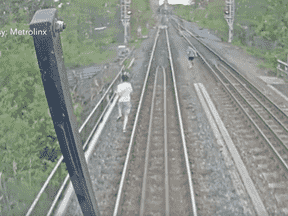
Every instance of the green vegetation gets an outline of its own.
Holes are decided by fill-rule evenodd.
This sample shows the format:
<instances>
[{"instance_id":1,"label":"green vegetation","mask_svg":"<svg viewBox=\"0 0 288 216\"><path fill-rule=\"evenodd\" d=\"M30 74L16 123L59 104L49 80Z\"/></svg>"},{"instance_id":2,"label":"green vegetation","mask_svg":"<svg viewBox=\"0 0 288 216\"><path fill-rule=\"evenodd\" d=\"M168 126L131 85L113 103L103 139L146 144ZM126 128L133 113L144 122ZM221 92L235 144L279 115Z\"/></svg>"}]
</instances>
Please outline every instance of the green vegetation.
<instances>
[{"instance_id":1,"label":"green vegetation","mask_svg":"<svg viewBox=\"0 0 288 216\"><path fill-rule=\"evenodd\" d=\"M201 9L197 8L193 5L194 6L186 6L182 5L176 8L175 12L179 16L186 20L193 22L197 22L197 24L201 27L209 28L218 32L218 34L222 36L222 40L228 41L228 27L223 15L223 10L225 3L225 2L220 1L216 1L214 2L209 3L205 9Z\"/></svg>"},{"instance_id":2,"label":"green vegetation","mask_svg":"<svg viewBox=\"0 0 288 216\"><path fill-rule=\"evenodd\" d=\"M134 46L136 50L137 49L141 46L141 44L144 39L142 38L138 38L140 39L132 40L130 43L130 44L133 48Z\"/></svg>"},{"instance_id":3,"label":"green vegetation","mask_svg":"<svg viewBox=\"0 0 288 216\"><path fill-rule=\"evenodd\" d=\"M0 49L1 53L0 62L1 87L0 92L0 135L1 139L0 146L0 156L1 160L0 169L2 173L2 188L1 193L3 197L0 207L4 215L19 215L35 197L40 188L41 183L50 172L55 163L53 163L60 153L60 148L56 141L56 136L52 121L48 114L48 107L40 75L35 53L32 37L28 36L13 36L8 34L8 37L0 37ZM23 17L23 22L14 22L19 18L11 14L5 25L0 28L10 30L10 28L27 29L27 23ZM20 12L20 17L25 16Z\"/></svg>"},{"instance_id":4,"label":"green vegetation","mask_svg":"<svg viewBox=\"0 0 288 216\"><path fill-rule=\"evenodd\" d=\"M288 0L262 0L258 1L250 0L238 0L236 4L234 27L234 36L232 44L242 47L248 53L261 58L264 63L259 65L261 67L267 68L276 73L277 58L286 62L287 58L288 48L287 40L288 36L288 11L287 13ZM221 37L223 41L228 41L228 26L224 17L224 9L225 3L221 1L215 1L208 4L203 10L195 6L181 6L175 9L176 14L185 19L194 22L198 22L199 26L215 30L217 35ZM255 36L260 38L262 40L277 44L273 49L269 48L260 48L254 45L255 41L254 40ZM245 31L244 26L250 30L251 34L247 35L247 31ZM247 39L252 42L252 46L246 43Z\"/></svg>"},{"instance_id":5,"label":"green vegetation","mask_svg":"<svg viewBox=\"0 0 288 216\"><path fill-rule=\"evenodd\" d=\"M28 209L49 174L60 157L61 153L48 107L34 48L33 37L26 35L13 36L8 33L5 37L0 36L0 118L0 215L23 215ZM109 1L100 0L96 3L90 0L61 0L62 7L58 9L58 17L67 23L67 27L61 34L61 39L63 50L65 66L70 68L97 63L106 63L116 56L116 52L105 48L116 42L116 34L120 31L115 27L108 28L95 35L94 28L97 17L103 17L111 23L115 21L116 12L121 9L116 5L120 2L116 0ZM0 0L0 30L20 29L28 30L30 21L37 10L41 9L57 7L60 2L55 3L51 0L30 1L26 0ZM42 215L50 206L53 196L50 197L49 193L54 194L67 174L65 162L54 176L47 189L40 199L39 204L40 208L33 212L34 215ZM151 15L147 0L143 1L133 1L133 9L136 17L132 18L132 33L141 24L145 34L146 23L152 24ZM80 125L83 109L80 102L71 95L73 99L74 115ZM112 80L112 74L104 79ZM143 40L139 40L134 44L138 44Z\"/></svg>"},{"instance_id":6,"label":"green vegetation","mask_svg":"<svg viewBox=\"0 0 288 216\"><path fill-rule=\"evenodd\" d=\"M149 5L149 0L134 0L132 1L131 2L131 9L132 13L131 20L131 38L132 40L136 40L137 36L137 30L139 26L141 27L142 31L142 35L146 35L148 34L147 23L150 27L156 24L154 19L152 19L153 13Z\"/></svg>"},{"instance_id":7,"label":"green vegetation","mask_svg":"<svg viewBox=\"0 0 288 216\"><path fill-rule=\"evenodd\" d=\"M127 59L123 62L124 68L127 68L129 66L129 62L132 60L129 59Z\"/></svg>"},{"instance_id":8,"label":"green vegetation","mask_svg":"<svg viewBox=\"0 0 288 216\"><path fill-rule=\"evenodd\" d=\"M78 0L73 0L70 5L65 8L59 10L59 17L67 23L67 29L61 33L63 51L65 55L65 63L66 67L77 67L81 65L89 65L93 63L103 63L116 56L116 53L108 50L104 50L103 47L116 42L115 36L117 32L117 28L108 28L95 36L94 29L96 20L96 17L101 17L109 19L113 22L113 19L116 14L117 7L115 7L117 0L109 1L105 7L106 0L98 0L96 5L93 1L86 0L82 1Z\"/></svg>"}]
</instances>

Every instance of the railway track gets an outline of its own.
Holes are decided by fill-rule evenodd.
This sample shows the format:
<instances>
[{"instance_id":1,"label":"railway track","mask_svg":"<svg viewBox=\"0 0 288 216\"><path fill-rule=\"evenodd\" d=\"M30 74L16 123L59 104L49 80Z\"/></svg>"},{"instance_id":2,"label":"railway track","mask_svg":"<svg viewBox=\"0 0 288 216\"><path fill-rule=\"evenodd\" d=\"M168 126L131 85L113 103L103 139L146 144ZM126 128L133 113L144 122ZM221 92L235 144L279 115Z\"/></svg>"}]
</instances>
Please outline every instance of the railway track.
<instances>
[{"instance_id":1,"label":"railway track","mask_svg":"<svg viewBox=\"0 0 288 216\"><path fill-rule=\"evenodd\" d=\"M150 60L133 128L127 155L123 170L119 189L113 215L123 214L130 215L197 215L196 206L186 144L181 118L180 108L179 104L174 72L170 67L159 65L164 62L160 58L154 55L155 49L162 54L169 44L167 30L159 29L156 38L152 52L149 54ZM133 149L132 153L132 144L134 144ZM134 137L137 130L137 135Z\"/></svg>"},{"instance_id":2,"label":"railway track","mask_svg":"<svg viewBox=\"0 0 288 216\"><path fill-rule=\"evenodd\" d=\"M147 145L146 147L145 164L142 188L140 212L140 215L144 215L145 207L159 211L159 206L163 206L163 212L165 208L165 214L169 215L170 210L169 205L169 190L168 163L167 140L167 113L166 82L166 76L164 67L162 67L164 73L158 77L159 67L157 67L156 72L151 105L151 110L149 124ZM146 202L146 193L148 197L153 197L151 202ZM148 190L150 184L151 184L150 188L156 187L156 190ZM162 186L165 178L165 188ZM151 158L151 162L149 161L149 157ZM155 106L155 112L153 111ZM160 81L163 80L163 83Z\"/></svg>"},{"instance_id":3,"label":"railway track","mask_svg":"<svg viewBox=\"0 0 288 216\"><path fill-rule=\"evenodd\" d=\"M287 150L288 133L286 125L287 123L287 117L276 105L272 104L260 94L257 95L252 91L247 88L245 83L242 82L234 76L228 68L221 64L215 68L222 74L222 79L229 83L230 90L235 92L235 97L237 97L239 101L246 101L244 108L254 120L261 130L263 134L266 138L271 148L282 163L284 167L288 170L287 161L288 163L288 148Z\"/></svg>"},{"instance_id":4,"label":"railway track","mask_svg":"<svg viewBox=\"0 0 288 216\"><path fill-rule=\"evenodd\" d=\"M169 215L188 215L191 210L191 205L189 205L189 185L184 182L188 182L187 174L183 165L185 162L183 159L183 150L181 147L181 137L176 108L172 92L173 84L172 86L171 79L166 79L166 73L163 66L159 71L163 70L163 73L159 72L158 67L156 70L151 106L147 142L145 156L145 161L141 197L140 215L156 215L159 213ZM166 110L168 106L170 110ZM166 87L166 80L168 81Z\"/></svg>"},{"instance_id":5,"label":"railway track","mask_svg":"<svg viewBox=\"0 0 288 216\"><path fill-rule=\"evenodd\" d=\"M232 118L237 129L237 133L243 137L243 141L252 143L248 146L242 145L237 146L239 151L242 153L242 157L247 159L246 164L250 171L250 175L254 181L263 198L262 200L269 214L283 214L288 215L288 210L287 206L288 198L287 180L288 162L288 132L287 128L288 118L284 111L262 93L214 51L201 41L192 33L186 29L181 24L176 27L180 26L184 32L183 36L189 44L202 53L201 58L209 68L217 82L221 83L223 87L214 89L215 100L229 111L230 118ZM247 158L247 152L250 158Z\"/></svg>"}]
</instances>

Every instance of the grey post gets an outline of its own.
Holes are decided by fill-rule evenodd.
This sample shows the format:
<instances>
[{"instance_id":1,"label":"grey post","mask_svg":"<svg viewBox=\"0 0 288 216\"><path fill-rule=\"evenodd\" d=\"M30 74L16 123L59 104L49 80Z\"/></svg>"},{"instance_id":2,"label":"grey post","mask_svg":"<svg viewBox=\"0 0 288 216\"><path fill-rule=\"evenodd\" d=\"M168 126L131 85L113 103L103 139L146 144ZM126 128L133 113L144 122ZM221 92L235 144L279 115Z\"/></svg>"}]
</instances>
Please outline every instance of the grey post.
<instances>
[{"instance_id":1,"label":"grey post","mask_svg":"<svg viewBox=\"0 0 288 216\"><path fill-rule=\"evenodd\" d=\"M131 0L121 0L121 17L122 23L124 27L124 44L127 44L129 39L128 29L130 29L130 16L131 12L130 9Z\"/></svg>"},{"instance_id":2,"label":"grey post","mask_svg":"<svg viewBox=\"0 0 288 216\"><path fill-rule=\"evenodd\" d=\"M235 5L234 0L226 0L226 9L225 13L226 15L224 16L227 22L229 29L229 35L228 42L230 43L232 42L233 32L234 15L235 13Z\"/></svg>"},{"instance_id":3,"label":"grey post","mask_svg":"<svg viewBox=\"0 0 288 216\"><path fill-rule=\"evenodd\" d=\"M38 63L47 100L54 126L63 156L80 206L84 215L96 216L100 215L98 208L96 199L93 191L92 184L81 143L81 139L78 130L76 122L76 118L73 112L72 101L71 96L69 91L68 80L64 63L63 55L60 37L60 32L65 28L65 24L61 21L57 20L57 9L50 9L38 10L35 14L30 24L30 33L33 37Z\"/></svg>"}]
</instances>

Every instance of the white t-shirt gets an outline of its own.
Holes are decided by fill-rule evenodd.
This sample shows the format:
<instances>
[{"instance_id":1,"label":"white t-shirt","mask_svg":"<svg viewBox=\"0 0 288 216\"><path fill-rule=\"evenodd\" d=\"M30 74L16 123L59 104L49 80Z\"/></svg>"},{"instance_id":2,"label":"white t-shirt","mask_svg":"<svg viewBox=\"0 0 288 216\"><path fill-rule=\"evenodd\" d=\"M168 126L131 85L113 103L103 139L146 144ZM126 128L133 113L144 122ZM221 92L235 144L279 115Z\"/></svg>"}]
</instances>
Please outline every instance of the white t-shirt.
<instances>
[{"instance_id":1,"label":"white t-shirt","mask_svg":"<svg viewBox=\"0 0 288 216\"><path fill-rule=\"evenodd\" d=\"M191 49L187 49L187 52L188 56L193 57L195 57L196 56L195 51Z\"/></svg>"},{"instance_id":2,"label":"white t-shirt","mask_svg":"<svg viewBox=\"0 0 288 216\"><path fill-rule=\"evenodd\" d=\"M120 98L119 97L119 102L130 102L130 95L132 92L133 91L132 86L131 84L127 82L124 82L120 84L117 87L117 93L119 94Z\"/></svg>"}]
</instances>

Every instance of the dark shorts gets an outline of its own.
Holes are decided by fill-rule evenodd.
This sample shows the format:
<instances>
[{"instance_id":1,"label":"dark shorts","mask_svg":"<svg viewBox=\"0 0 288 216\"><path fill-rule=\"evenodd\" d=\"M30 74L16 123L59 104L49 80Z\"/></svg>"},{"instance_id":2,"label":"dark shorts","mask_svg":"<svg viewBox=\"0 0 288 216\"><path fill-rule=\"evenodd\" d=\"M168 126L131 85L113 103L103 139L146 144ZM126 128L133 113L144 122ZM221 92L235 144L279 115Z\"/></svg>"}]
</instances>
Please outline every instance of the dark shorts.
<instances>
[{"instance_id":1,"label":"dark shorts","mask_svg":"<svg viewBox=\"0 0 288 216\"><path fill-rule=\"evenodd\" d=\"M194 58L195 57L189 57L188 59L192 61Z\"/></svg>"},{"instance_id":2,"label":"dark shorts","mask_svg":"<svg viewBox=\"0 0 288 216\"><path fill-rule=\"evenodd\" d=\"M130 113L131 109L132 106L130 102L119 102L118 104L120 108L123 113L128 114Z\"/></svg>"}]
</instances>

